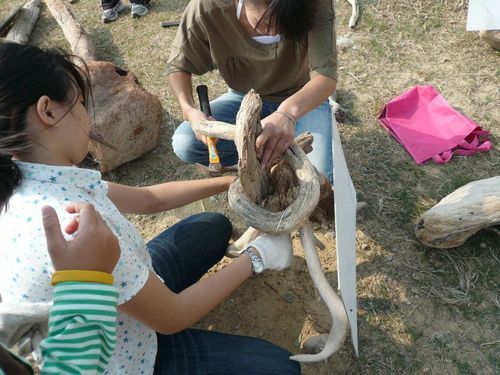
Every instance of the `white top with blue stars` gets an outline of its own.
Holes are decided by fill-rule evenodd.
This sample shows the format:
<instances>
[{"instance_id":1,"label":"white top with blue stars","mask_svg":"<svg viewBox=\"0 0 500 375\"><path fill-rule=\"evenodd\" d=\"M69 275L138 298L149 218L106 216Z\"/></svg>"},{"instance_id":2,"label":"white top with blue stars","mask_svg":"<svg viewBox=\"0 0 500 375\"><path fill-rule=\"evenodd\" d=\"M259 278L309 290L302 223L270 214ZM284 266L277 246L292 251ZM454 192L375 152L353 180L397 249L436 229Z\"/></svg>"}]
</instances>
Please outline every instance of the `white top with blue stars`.
<instances>
[{"instance_id":1,"label":"white top with blue stars","mask_svg":"<svg viewBox=\"0 0 500 375\"><path fill-rule=\"evenodd\" d=\"M106 182L101 180L101 172L73 167L66 167L20 162L16 162L21 170L23 178L21 185L16 189L7 206L7 211L0 214L0 296L5 301L19 301L38 302L51 300L53 288L50 283L50 278L53 268L47 251L45 234L43 228L41 208L46 205L54 206L63 229L72 216L63 209L68 202L87 202L93 204L119 240L121 251L120 259L113 273L115 285L119 291L118 304L122 304L134 297L144 285L152 268L151 259L141 236L132 224L119 212L117 208L107 196L108 187ZM118 313L117 342L116 348L105 373L124 375L152 374L157 351L157 341L155 331L122 313Z\"/></svg>"}]
</instances>

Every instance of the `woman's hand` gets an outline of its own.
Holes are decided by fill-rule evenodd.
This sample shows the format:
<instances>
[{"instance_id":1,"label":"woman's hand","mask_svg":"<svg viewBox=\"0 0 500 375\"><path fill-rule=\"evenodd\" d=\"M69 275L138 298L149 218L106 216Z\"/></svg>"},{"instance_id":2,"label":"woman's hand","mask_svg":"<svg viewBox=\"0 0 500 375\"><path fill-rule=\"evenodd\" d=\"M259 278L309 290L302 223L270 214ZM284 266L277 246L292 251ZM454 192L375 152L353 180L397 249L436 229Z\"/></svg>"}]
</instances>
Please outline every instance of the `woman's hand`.
<instances>
[{"instance_id":1,"label":"woman's hand","mask_svg":"<svg viewBox=\"0 0 500 375\"><path fill-rule=\"evenodd\" d=\"M262 167L266 168L272 165L285 150L293 143L295 135L295 123L287 116L278 112L274 112L261 121L262 127L262 131L256 140L257 157L260 159Z\"/></svg>"},{"instance_id":2,"label":"woman's hand","mask_svg":"<svg viewBox=\"0 0 500 375\"><path fill-rule=\"evenodd\" d=\"M185 110L184 115L187 121L191 123L202 121L202 120L215 121L215 118L206 115L201 111L196 108L192 107L186 111ZM198 140L202 142L206 145L207 143L207 138L206 136L196 132L194 132L195 135Z\"/></svg>"},{"instance_id":3,"label":"woman's hand","mask_svg":"<svg viewBox=\"0 0 500 375\"><path fill-rule=\"evenodd\" d=\"M256 141L257 154L263 167L269 167L278 157L282 153L289 147L294 140L296 130L294 122L318 106L327 99L336 90L336 80L326 76L319 74L315 76L298 91L280 104L277 111L273 113L261 121L263 130Z\"/></svg>"}]
</instances>

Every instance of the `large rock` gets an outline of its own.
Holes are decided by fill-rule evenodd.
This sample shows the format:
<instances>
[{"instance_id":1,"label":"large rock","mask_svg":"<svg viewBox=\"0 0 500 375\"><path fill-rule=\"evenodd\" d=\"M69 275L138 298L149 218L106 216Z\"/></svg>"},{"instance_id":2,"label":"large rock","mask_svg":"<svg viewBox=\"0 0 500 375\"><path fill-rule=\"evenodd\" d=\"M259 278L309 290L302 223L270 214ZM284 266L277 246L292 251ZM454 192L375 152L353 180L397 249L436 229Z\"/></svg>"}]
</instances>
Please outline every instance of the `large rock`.
<instances>
[{"instance_id":1,"label":"large rock","mask_svg":"<svg viewBox=\"0 0 500 375\"><path fill-rule=\"evenodd\" d=\"M100 61L89 61L88 63L91 80L94 106L94 112L90 114L95 116L95 122L91 130L105 141L115 147L117 151L94 141L90 141L89 150L99 164L101 171L107 172L124 163L140 156L153 149L158 145L159 131L163 111L159 99L154 95L146 91L139 83L133 73L125 71L108 62Z\"/></svg>"},{"instance_id":2,"label":"large rock","mask_svg":"<svg viewBox=\"0 0 500 375\"><path fill-rule=\"evenodd\" d=\"M472 182L459 188L444 198L436 205L422 215L416 227L416 236L424 245L437 248L451 248L461 245L471 236L480 230L500 223L500 176Z\"/></svg>"}]
</instances>

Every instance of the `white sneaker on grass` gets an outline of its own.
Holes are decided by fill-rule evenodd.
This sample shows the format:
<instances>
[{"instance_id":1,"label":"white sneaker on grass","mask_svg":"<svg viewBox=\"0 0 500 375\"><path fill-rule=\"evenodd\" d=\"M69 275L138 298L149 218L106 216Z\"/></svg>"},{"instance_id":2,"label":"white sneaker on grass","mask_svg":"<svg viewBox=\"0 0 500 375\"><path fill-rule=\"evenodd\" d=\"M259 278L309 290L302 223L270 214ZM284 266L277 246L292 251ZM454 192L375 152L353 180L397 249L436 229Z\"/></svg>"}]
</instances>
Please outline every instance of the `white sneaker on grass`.
<instances>
[{"instance_id":1,"label":"white sneaker on grass","mask_svg":"<svg viewBox=\"0 0 500 375\"><path fill-rule=\"evenodd\" d=\"M127 8L127 6L120 1L112 8L108 9L107 9L103 11L102 16L102 21L105 23L109 23L115 21L118 17L119 13Z\"/></svg>"},{"instance_id":2,"label":"white sneaker on grass","mask_svg":"<svg viewBox=\"0 0 500 375\"><path fill-rule=\"evenodd\" d=\"M144 5L140 4L136 4L132 3L131 8L131 14L133 18L138 18L144 16L148 13L148 8Z\"/></svg>"}]
</instances>

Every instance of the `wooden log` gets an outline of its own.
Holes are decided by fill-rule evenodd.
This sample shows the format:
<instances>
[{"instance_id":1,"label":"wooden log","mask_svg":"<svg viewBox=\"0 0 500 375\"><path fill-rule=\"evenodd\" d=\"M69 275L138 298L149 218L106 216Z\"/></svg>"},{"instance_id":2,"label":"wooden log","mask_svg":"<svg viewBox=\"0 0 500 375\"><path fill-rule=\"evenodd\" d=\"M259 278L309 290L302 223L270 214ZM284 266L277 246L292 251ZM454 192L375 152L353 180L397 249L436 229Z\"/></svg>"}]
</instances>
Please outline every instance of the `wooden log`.
<instances>
[{"instance_id":1,"label":"wooden log","mask_svg":"<svg viewBox=\"0 0 500 375\"><path fill-rule=\"evenodd\" d=\"M283 211L279 212L270 212L265 208L261 207L252 201L246 196L238 179L231 184L228 194L228 198L231 208L241 215L246 224L255 228L265 233L277 234L282 233L289 233L299 228L314 210L318 203L320 191L319 182L314 168L305 154L296 144L292 144L285 154L287 160L295 171L299 181L299 189L296 200Z\"/></svg>"},{"instance_id":2,"label":"wooden log","mask_svg":"<svg viewBox=\"0 0 500 375\"><path fill-rule=\"evenodd\" d=\"M283 160L273 170L285 170L281 166L288 165L294 177L290 180L292 185L286 186L286 190L293 190L297 194L290 195L291 199L286 199L286 205L279 205L274 212L270 211L269 185L276 187L276 179L271 185L266 171L262 170L255 151L255 136L261 132L259 117L262 103L259 96L252 89L244 98L236 119L235 143L237 147L239 158L238 166L239 172L239 178L229 187L228 198L231 208L235 210L249 226L265 233L288 233L299 228L308 218L318 204L320 189L316 171L302 149L294 142L283 155ZM259 206L264 198L268 199L264 207ZM306 147L307 142L303 142Z\"/></svg>"},{"instance_id":3,"label":"wooden log","mask_svg":"<svg viewBox=\"0 0 500 375\"><path fill-rule=\"evenodd\" d=\"M210 137L214 137L229 140L234 140L235 136L235 125L226 123L225 122L201 120L196 122L191 123L192 130L200 134Z\"/></svg>"},{"instance_id":4,"label":"wooden log","mask_svg":"<svg viewBox=\"0 0 500 375\"><path fill-rule=\"evenodd\" d=\"M262 168L256 154L255 145L256 136L261 133L260 116L262 106L262 102L258 94L251 90L243 99L240 109L237 114L236 121L235 142L239 157L238 161L239 181L245 195L254 203L260 204L269 192L269 176L267 171Z\"/></svg>"},{"instance_id":5,"label":"wooden log","mask_svg":"<svg viewBox=\"0 0 500 375\"><path fill-rule=\"evenodd\" d=\"M23 2L20 6L16 7L8 17L1 23L0 24L0 37L4 35L14 22L19 15L24 5L24 3Z\"/></svg>"},{"instance_id":6,"label":"wooden log","mask_svg":"<svg viewBox=\"0 0 500 375\"><path fill-rule=\"evenodd\" d=\"M271 177L272 181L264 187L269 193L267 186L274 186L273 194L264 197L263 205L269 210L273 212L282 211L296 200L298 182L294 171L283 158L281 154L277 164L271 169ZM319 202L311 215L308 219L327 226L333 220L333 208L334 198L331 184L325 176L316 170L317 175L320 183L320 195ZM234 140L237 126L218 121L206 121L204 120L191 124L193 130L207 136L221 138L230 140ZM311 133L307 132L298 136L295 141L300 148L306 153L312 152L313 137ZM245 183L251 187L247 191L253 192L253 183L249 177L243 173ZM260 192L254 193L255 195L245 192L252 202L256 202L258 197L262 196ZM237 250L231 249L232 253ZM247 169L251 171L252 167Z\"/></svg>"},{"instance_id":7,"label":"wooden log","mask_svg":"<svg viewBox=\"0 0 500 375\"><path fill-rule=\"evenodd\" d=\"M264 179L253 171L259 167L255 151L255 136L260 130L258 119L260 114L260 97L251 91L243 100L237 119L235 139L239 155L239 178L231 184L228 195L230 205L251 228L237 241L241 245L247 237L256 233L256 230L266 233L290 233L301 226L301 238L309 270L314 283L328 307L332 316L333 326L321 352L314 355L302 355L292 356L291 359L302 362L314 362L326 359L339 348L346 336L348 319L342 302L324 276L316 251L317 240L307 220L317 205L320 195L319 176L302 149L294 142L285 153L284 158L271 170L271 179ZM259 200L259 194L254 194L253 198L248 197L242 185L243 179L252 191L252 184L272 185L269 187L263 186L262 192L274 190L259 206L254 200ZM275 199L277 193L278 208L284 208L283 212L270 212L271 200ZM312 142L307 141L313 138L309 135L300 138L301 145L306 148L310 148ZM239 256L239 251L234 246L228 250ZM280 186L284 180L287 183Z\"/></svg>"},{"instance_id":8,"label":"wooden log","mask_svg":"<svg viewBox=\"0 0 500 375\"><path fill-rule=\"evenodd\" d=\"M449 248L456 247L462 244L471 236L480 230L500 223L500 176L475 181L461 187L445 197L436 205L422 215L417 224L415 230L416 237L426 246L438 248Z\"/></svg>"},{"instance_id":9,"label":"wooden log","mask_svg":"<svg viewBox=\"0 0 500 375\"><path fill-rule=\"evenodd\" d=\"M192 130L203 135L210 137L214 137L229 140L234 140L235 138L236 129L235 125L219 121L212 121L202 120L195 122L191 123ZM310 132L305 132L296 137L295 141L298 145L306 154L312 152L312 145L314 138Z\"/></svg>"},{"instance_id":10,"label":"wooden log","mask_svg":"<svg viewBox=\"0 0 500 375\"><path fill-rule=\"evenodd\" d=\"M360 0L348 0L352 7L352 13L349 22L349 27L351 28L355 28L359 15L359 5L358 1Z\"/></svg>"},{"instance_id":11,"label":"wooden log","mask_svg":"<svg viewBox=\"0 0 500 375\"><path fill-rule=\"evenodd\" d=\"M70 9L66 6L62 0L44 0L49 10L60 26L66 38L67 39L74 54L86 61L90 61L95 60L95 46L84 29L73 14Z\"/></svg>"},{"instance_id":12,"label":"wooden log","mask_svg":"<svg viewBox=\"0 0 500 375\"><path fill-rule=\"evenodd\" d=\"M6 39L20 44L27 44L33 29L38 19L40 11L40 0L30 0L21 10L19 15L14 22L9 32L6 37Z\"/></svg>"},{"instance_id":13,"label":"wooden log","mask_svg":"<svg viewBox=\"0 0 500 375\"><path fill-rule=\"evenodd\" d=\"M348 318L343 303L331 286L322 271L321 264L315 248L315 238L310 224L306 224L300 230L300 236L308 269L314 284L323 300L327 306L332 317L332 327L327 339L321 352L316 354L301 354L290 357L290 359L306 363L323 361L336 352L344 341L347 333Z\"/></svg>"}]
</instances>

